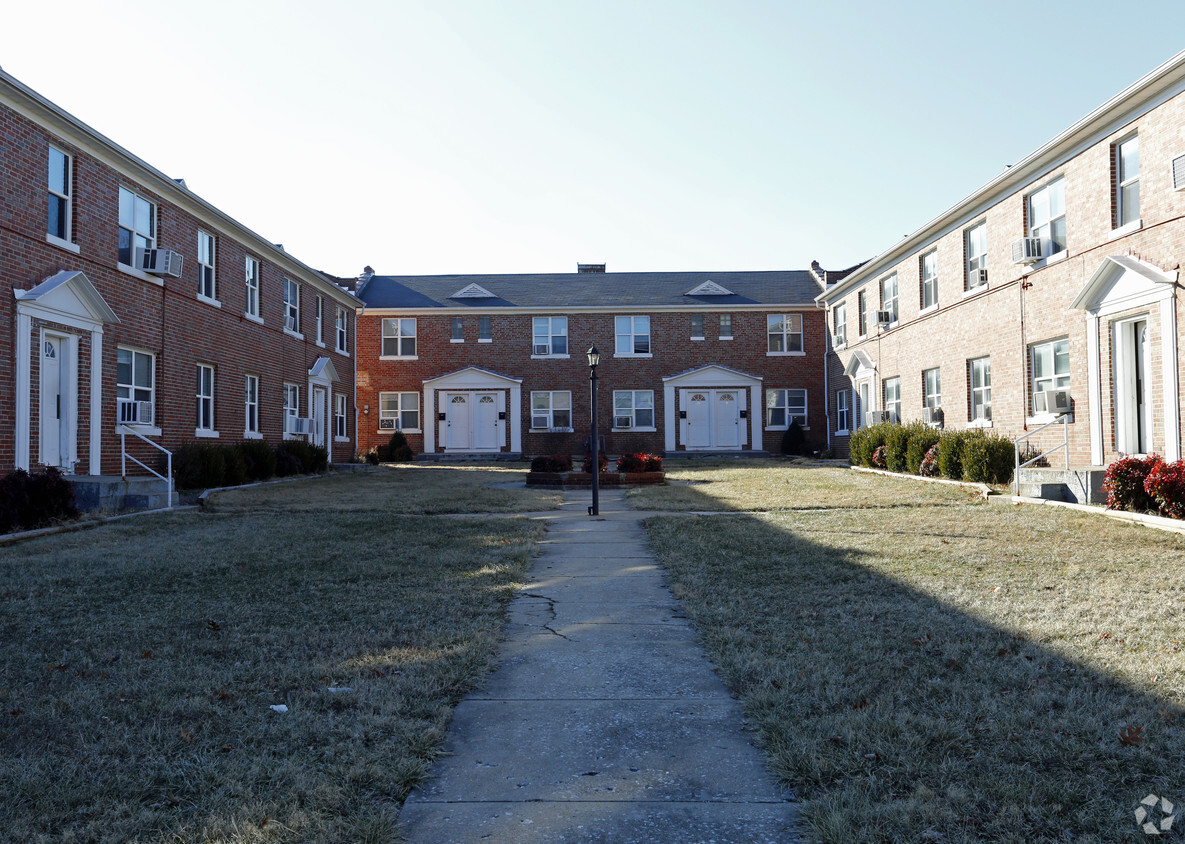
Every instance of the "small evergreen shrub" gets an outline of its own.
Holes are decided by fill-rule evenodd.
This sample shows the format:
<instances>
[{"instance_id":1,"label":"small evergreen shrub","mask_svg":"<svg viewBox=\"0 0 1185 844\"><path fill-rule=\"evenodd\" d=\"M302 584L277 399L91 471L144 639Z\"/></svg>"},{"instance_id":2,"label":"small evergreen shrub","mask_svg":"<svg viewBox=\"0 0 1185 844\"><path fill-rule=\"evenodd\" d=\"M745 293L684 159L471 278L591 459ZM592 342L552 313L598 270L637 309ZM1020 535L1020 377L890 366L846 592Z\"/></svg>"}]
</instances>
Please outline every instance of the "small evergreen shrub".
<instances>
[{"instance_id":1,"label":"small evergreen shrub","mask_svg":"<svg viewBox=\"0 0 1185 844\"><path fill-rule=\"evenodd\" d=\"M938 469L944 478L959 481L963 480L963 447L967 432L960 430L951 430L942 432L939 442Z\"/></svg>"},{"instance_id":2,"label":"small evergreen shrub","mask_svg":"<svg viewBox=\"0 0 1185 844\"><path fill-rule=\"evenodd\" d=\"M914 423L908 426L909 436L906 451L906 471L912 474L922 474L921 467L925 458L939 441L941 436L936 429L921 423ZM935 451L935 462L938 454Z\"/></svg>"},{"instance_id":3,"label":"small evergreen shrub","mask_svg":"<svg viewBox=\"0 0 1185 844\"><path fill-rule=\"evenodd\" d=\"M414 460L414 455L406 438L402 431L397 430L392 435L387 445L387 449L386 460L390 462L406 462Z\"/></svg>"},{"instance_id":4,"label":"small evergreen shrub","mask_svg":"<svg viewBox=\"0 0 1185 844\"><path fill-rule=\"evenodd\" d=\"M324 473L328 467L328 452L325 447L313 445L303 440L284 440L276 448L278 465L281 459L280 455L282 451L292 455L296 460L299 466L298 470L289 474L305 474Z\"/></svg>"},{"instance_id":5,"label":"small evergreen shrub","mask_svg":"<svg viewBox=\"0 0 1185 844\"><path fill-rule=\"evenodd\" d=\"M1012 480L1015 464L1015 446L1011 440L999 434L987 434L979 430L966 437L963 447L962 460L964 476L969 481L993 484L1007 484Z\"/></svg>"},{"instance_id":6,"label":"small evergreen shrub","mask_svg":"<svg viewBox=\"0 0 1185 844\"><path fill-rule=\"evenodd\" d=\"M850 461L855 465L870 467L876 466L873 459L876 449L885 444L885 437L889 428L892 427L891 423L879 423L860 428L851 435L849 442Z\"/></svg>"},{"instance_id":7,"label":"small evergreen shrub","mask_svg":"<svg viewBox=\"0 0 1185 844\"><path fill-rule=\"evenodd\" d=\"M557 454L555 455L541 455L532 459L530 470L532 472L537 472L560 473L572 471L572 461L570 455Z\"/></svg>"},{"instance_id":8,"label":"small evergreen shrub","mask_svg":"<svg viewBox=\"0 0 1185 844\"><path fill-rule=\"evenodd\" d=\"M277 477L286 477L301 474L303 470L300 458L290 450L287 449L275 448L276 465L276 469L275 473Z\"/></svg>"},{"instance_id":9,"label":"small evergreen shrub","mask_svg":"<svg viewBox=\"0 0 1185 844\"><path fill-rule=\"evenodd\" d=\"M907 463L907 449L910 432L910 427L898 424L889 424L886 429L884 446L885 450L884 460L886 469L893 472L905 472Z\"/></svg>"},{"instance_id":10,"label":"small evergreen shrub","mask_svg":"<svg viewBox=\"0 0 1185 844\"><path fill-rule=\"evenodd\" d=\"M802 428L797 419L793 419L791 423L783 434L781 445L782 453L786 455L799 455L803 453L804 435Z\"/></svg>"},{"instance_id":11,"label":"small evergreen shrub","mask_svg":"<svg viewBox=\"0 0 1185 844\"><path fill-rule=\"evenodd\" d=\"M1143 457L1125 457L1110 464L1106 469L1102 489L1106 494L1106 507L1113 510L1150 511L1158 509L1158 504L1146 489L1146 482L1153 469L1162 462L1160 457L1154 454Z\"/></svg>"},{"instance_id":12,"label":"small evergreen shrub","mask_svg":"<svg viewBox=\"0 0 1185 844\"><path fill-rule=\"evenodd\" d=\"M73 488L63 477L58 469L50 467L43 473L29 473L23 470L17 470L0 478L0 535L18 530L30 530L48 526L60 521L77 519L79 515L75 502Z\"/></svg>"},{"instance_id":13,"label":"small evergreen shrub","mask_svg":"<svg viewBox=\"0 0 1185 844\"><path fill-rule=\"evenodd\" d=\"M177 488L182 490L209 489L226 486L226 449L219 444L202 441L190 441L182 444L173 454L173 473Z\"/></svg>"},{"instance_id":14,"label":"small evergreen shrub","mask_svg":"<svg viewBox=\"0 0 1185 844\"><path fill-rule=\"evenodd\" d=\"M246 440L235 445L235 450L243 461L245 481L252 482L268 480L276 474L276 456L275 449L270 444L263 440Z\"/></svg>"},{"instance_id":15,"label":"small evergreen shrub","mask_svg":"<svg viewBox=\"0 0 1185 844\"><path fill-rule=\"evenodd\" d=\"M1157 462L1150 471L1145 482L1145 491L1156 503L1162 515L1176 519L1185 519L1185 461L1179 460L1172 463Z\"/></svg>"},{"instance_id":16,"label":"small evergreen shrub","mask_svg":"<svg viewBox=\"0 0 1185 844\"><path fill-rule=\"evenodd\" d=\"M653 472L662 470L662 460L661 456L645 453L626 453L618 461L618 468L620 472Z\"/></svg>"},{"instance_id":17,"label":"small evergreen shrub","mask_svg":"<svg viewBox=\"0 0 1185 844\"><path fill-rule=\"evenodd\" d=\"M592 456L591 451L585 453L582 463L581 472L586 473L591 473L592 461ZM599 472L603 472L607 471L608 463L608 459L603 451L598 451Z\"/></svg>"},{"instance_id":18,"label":"small evergreen shrub","mask_svg":"<svg viewBox=\"0 0 1185 844\"><path fill-rule=\"evenodd\" d=\"M938 462L940 444L937 440L927 451L919 466L919 474L926 477L937 477L940 472Z\"/></svg>"},{"instance_id":19,"label":"small evergreen shrub","mask_svg":"<svg viewBox=\"0 0 1185 844\"><path fill-rule=\"evenodd\" d=\"M365 456L365 461L368 465L377 466L381 462L378 449L377 447L369 451Z\"/></svg>"}]
</instances>

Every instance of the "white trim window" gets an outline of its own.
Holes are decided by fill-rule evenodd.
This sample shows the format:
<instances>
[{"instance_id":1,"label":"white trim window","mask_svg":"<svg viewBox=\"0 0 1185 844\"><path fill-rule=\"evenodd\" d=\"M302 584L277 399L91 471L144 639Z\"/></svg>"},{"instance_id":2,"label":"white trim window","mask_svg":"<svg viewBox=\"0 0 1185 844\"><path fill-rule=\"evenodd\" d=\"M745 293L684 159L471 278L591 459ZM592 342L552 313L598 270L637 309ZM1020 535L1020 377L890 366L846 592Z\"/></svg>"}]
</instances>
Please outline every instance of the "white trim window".
<instances>
[{"instance_id":1,"label":"white trim window","mask_svg":"<svg viewBox=\"0 0 1185 844\"><path fill-rule=\"evenodd\" d=\"M417 327L415 318L384 318L382 322L382 338L381 357L387 357L416 358L416 343Z\"/></svg>"},{"instance_id":2,"label":"white trim window","mask_svg":"<svg viewBox=\"0 0 1185 844\"><path fill-rule=\"evenodd\" d=\"M72 243L72 201L73 159L69 154L49 145L48 150L48 190L47 233L49 237L64 243Z\"/></svg>"},{"instance_id":3,"label":"white trim window","mask_svg":"<svg viewBox=\"0 0 1185 844\"><path fill-rule=\"evenodd\" d=\"M898 280L896 271L881 279L880 284L881 310L890 312L889 326L897 323L899 315L898 304Z\"/></svg>"},{"instance_id":4,"label":"white trim window","mask_svg":"<svg viewBox=\"0 0 1185 844\"><path fill-rule=\"evenodd\" d=\"M572 431L571 405L571 391L532 391L531 396L531 430L549 430Z\"/></svg>"},{"instance_id":5,"label":"white trim window","mask_svg":"<svg viewBox=\"0 0 1185 844\"><path fill-rule=\"evenodd\" d=\"M250 256L245 257L245 290L246 294L245 315L256 318L260 316L260 261Z\"/></svg>"},{"instance_id":6,"label":"white trim window","mask_svg":"<svg viewBox=\"0 0 1185 844\"><path fill-rule=\"evenodd\" d=\"M614 420L614 429L623 428L646 430L655 430L654 390L615 390L613 394ZM616 423L627 417L630 421L628 426L621 426Z\"/></svg>"},{"instance_id":7,"label":"white trim window","mask_svg":"<svg viewBox=\"0 0 1185 844\"><path fill-rule=\"evenodd\" d=\"M859 336L862 338L867 336L868 330L867 291L862 290L857 293L858 322Z\"/></svg>"},{"instance_id":8,"label":"white trim window","mask_svg":"<svg viewBox=\"0 0 1185 844\"><path fill-rule=\"evenodd\" d=\"M847 326L846 303L838 303L833 310L834 338L834 345L837 347L845 347L847 340Z\"/></svg>"},{"instance_id":9,"label":"white trim window","mask_svg":"<svg viewBox=\"0 0 1185 844\"><path fill-rule=\"evenodd\" d=\"M850 432L849 390L839 390L836 394L836 429L835 433L838 435L844 435Z\"/></svg>"},{"instance_id":10,"label":"white trim window","mask_svg":"<svg viewBox=\"0 0 1185 844\"><path fill-rule=\"evenodd\" d=\"M379 430L419 431L420 427L420 397L418 393L412 392L396 393L379 393Z\"/></svg>"},{"instance_id":11,"label":"white trim window","mask_svg":"<svg viewBox=\"0 0 1185 844\"><path fill-rule=\"evenodd\" d=\"M619 357L638 356L651 356L650 316L617 316L615 320L615 356Z\"/></svg>"},{"instance_id":12,"label":"white trim window","mask_svg":"<svg viewBox=\"0 0 1185 844\"><path fill-rule=\"evenodd\" d=\"M259 419L259 377L254 375L245 375L244 409L244 434L250 436L260 434Z\"/></svg>"},{"instance_id":13,"label":"white trim window","mask_svg":"<svg viewBox=\"0 0 1185 844\"><path fill-rule=\"evenodd\" d=\"M532 357L559 356L568 356L568 324L567 317L534 317L532 323Z\"/></svg>"},{"instance_id":14,"label":"white trim window","mask_svg":"<svg viewBox=\"0 0 1185 844\"><path fill-rule=\"evenodd\" d=\"M346 309L339 307L336 310L335 325L336 351L343 354L348 354L348 317Z\"/></svg>"},{"instance_id":15,"label":"white trim window","mask_svg":"<svg viewBox=\"0 0 1185 844\"><path fill-rule=\"evenodd\" d=\"M768 314L767 319L767 329L768 347L767 354L771 355L786 354L803 354L802 314Z\"/></svg>"},{"instance_id":16,"label":"white trim window","mask_svg":"<svg viewBox=\"0 0 1185 844\"><path fill-rule=\"evenodd\" d=\"M720 326L719 339L733 339L733 326L731 314L720 314Z\"/></svg>"},{"instance_id":17,"label":"white trim window","mask_svg":"<svg viewBox=\"0 0 1185 844\"><path fill-rule=\"evenodd\" d=\"M342 441L347 440L347 405L346 401L347 397L344 393L339 393L334 396L334 436L335 440Z\"/></svg>"},{"instance_id":18,"label":"white trim window","mask_svg":"<svg viewBox=\"0 0 1185 844\"><path fill-rule=\"evenodd\" d=\"M1026 208L1029 226L1029 236L1040 239L1042 257L1046 259L1064 251L1066 247L1066 232L1065 179L1061 176L1028 196L1026 203Z\"/></svg>"},{"instance_id":19,"label":"white trim window","mask_svg":"<svg viewBox=\"0 0 1185 844\"><path fill-rule=\"evenodd\" d=\"M882 383L883 387L883 409L888 412L890 421L895 422L901 422L901 377L885 378Z\"/></svg>"},{"instance_id":20,"label":"white trim window","mask_svg":"<svg viewBox=\"0 0 1185 844\"><path fill-rule=\"evenodd\" d=\"M299 385L291 383L284 383L283 388L284 403L283 408L283 431L285 436L295 435L296 421L300 416L300 390Z\"/></svg>"},{"instance_id":21,"label":"white trim window","mask_svg":"<svg viewBox=\"0 0 1185 844\"><path fill-rule=\"evenodd\" d=\"M197 364L196 402L196 431L202 433L210 433L215 431L214 418L214 367L206 364Z\"/></svg>"},{"instance_id":22,"label":"white trim window","mask_svg":"<svg viewBox=\"0 0 1185 844\"><path fill-rule=\"evenodd\" d=\"M117 410L116 421L120 424L152 425L154 418L155 355L134 349L122 347L117 347Z\"/></svg>"},{"instance_id":23,"label":"white trim window","mask_svg":"<svg viewBox=\"0 0 1185 844\"><path fill-rule=\"evenodd\" d=\"M704 340L704 314L691 314L691 340Z\"/></svg>"},{"instance_id":24,"label":"white trim window","mask_svg":"<svg viewBox=\"0 0 1185 844\"><path fill-rule=\"evenodd\" d=\"M458 316L450 317L450 342L464 343L464 322L463 317Z\"/></svg>"},{"instance_id":25,"label":"white trim window","mask_svg":"<svg viewBox=\"0 0 1185 844\"><path fill-rule=\"evenodd\" d=\"M982 221L977 224L966 229L964 235L964 244L966 259L965 285L967 290L976 289L987 284L987 232L986 221Z\"/></svg>"},{"instance_id":26,"label":"white trim window","mask_svg":"<svg viewBox=\"0 0 1185 844\"><path fill-rule=\"evenodd\" d=\"M932 368L923 371L923 406L933 411L941 408L941 385L940 368Z\"/></svg>"},{"instance_id":27,"label":"white trim window","mask_svg":"<svg viewBox=\"0 0 1185 844\"><path fill-rule=\"evenodd\" d=\"M938 302L937 255L937 250L933 249L922 255L920 259L920 305L922 310L936 307Z\"/></svg>"},{"instance_id":28,"label":"white trim window","mask_svg":"<svg viewBox=\"0 0 1185 844\"><path fill-rule=\"evenodd\" d=\"M478 342L485 343L492 342L492 337L491 316L479 316L479 335Z\"/></svg>"},{"instance_id":29,"label":"white trim window","mask_svg":"<svg viewBox=\"0 0 1185 844\"><path fill-rule=\"evenodd\" d=\"M214 236L199 229L197 236L198 290L198 297L213 302L217 300L215 265L216 259L216 246Z\"/></svg>"},{"instance_id":30,"label":"white trim window","mask_svg":"<svg viewBox=\"0 0 1185 844\"><path fill-rule=\"evenodd\" d=\"M796 420L802 428L807 428L807 390L798 388L791 389L767 389L766 394L766 428L773 430L785 430Z\"/></svg>"},{"instance_id":31,"label":"white trim window","mask_svg":"<svg viewBox=\"0 0 1185 844\"><path fill-rule=\"evenodd\" d=\"M316 294L315 299L315 343L319 346L324 346L324 301L322 296Z\"/></svg>"},{"instance_id":32,"label":"white trim window","mask_svg":"<svg viewBox=\"0 0 1185 844\"><path fill-rule=\"evenodd\" d=\"M118 191L118 262L126 266L135 267L136 250L156 248L156 205L149 200L121 186Z\"/></svg>"},{"instance_id":33,"label":"white trim window","mask_svg":"<svg viewBox=\"0 0 1185 844\"><path fill-rule=\"evenodd\" d=\"M284 326L285 331L300 336L300 302L301 284L285 277L284 282L284 293L283 297L284 317L285 321Z\"/></svg>"},{"instance_id":34,"label":"white trim window","mask_svg":"<svg viewBox=\"0 0 1185 844\"><path fill-rule=\"evenodd\" d=\"M984 423L990 421L992 417L991 410L992 399L991 394L991 377L990 356L968 360L969 378L969 423Z\"/></svg>"},{"instance_id":35,"label":"white trim window","mask_svg":"<svg viewBox=\"0 0 1185 844\"><path fill-rule=\"evenodd\" d=\"M1134 135L1114 145L1115 199L1115 229L1137 223L1140 218L1140 167L1138 135Z\"/></svg>"},{"instance_id":36,"label":"white trim window","mask_svg":"<svg viewBox=\"0 0 1185 844\"><path fill-rule=\"evenodd\" d=\"M1032 387L1033 394L1051 390L1070 388L1070 360L1068 339L1064 338L1033 345L1030 350Z\"/></svg>"}]
</instances>

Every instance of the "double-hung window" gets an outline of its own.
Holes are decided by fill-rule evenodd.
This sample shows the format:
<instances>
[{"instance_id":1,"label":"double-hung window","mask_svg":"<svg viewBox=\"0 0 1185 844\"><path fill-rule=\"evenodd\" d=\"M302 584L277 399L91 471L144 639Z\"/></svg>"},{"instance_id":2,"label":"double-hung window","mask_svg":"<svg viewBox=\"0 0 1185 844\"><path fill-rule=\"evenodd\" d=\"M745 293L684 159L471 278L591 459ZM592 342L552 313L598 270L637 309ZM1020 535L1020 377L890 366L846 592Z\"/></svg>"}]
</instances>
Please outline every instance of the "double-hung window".
<instances>
[{"instance_id":1,"label":"double-hung window","mask_svg":"<svg viewBox=\"0 0 1185 844\"><path fill-rule=\"evenodd\" d=\"M614 429L653 429L655 424L654 409L654 392L650 390L619 390L613 392L614 408Z\"/></svg>"},{"instance_id":2,"label":"double-hung window","mask_svg":"<svg viewBox=\"0 0 1185 844\"><path fill-rule=\"evenodd\" d=\"M121 424L153 425L154 417L154 384L155 356L146 352L120 347L117 351L117 421Z\"/></svg>"},{"instance_id":3,"label":"double-hung window","mask_svg":"<svg viewBox=\"0 0 1185 844\"><path fill-rule=\"evenodd\" d=\"M846 304L840 303L835 306L833 310L834 334L834 345L837 347L842 347L846 345L846 331L847 327L846 312Z\"/></svg>"},{"instance_id":4,"label":"double-hung window","mask_svg":"<svg viewBox=\"0 0 1185 844\"><path fill-rule=\"evenodd\" d=\"M248 255L245 259L245 289L246 295L245 314L250 317L258 318L260 314L260 261Z\"/></svg>"},{"instance_id":5,"label":"double-hung window","mask_svg":"<svg viewBox=\"0 0 1185 844\"><path fill-rule=\"evenodd\" d=\"M1065 191L1065 178L1058 178L1032 194L1027 198L1027 211L1029 227L1029 236L1040 239L1042 257L1046 259L1066 249Z\"/></svg>"},{"instance_id":6,"label":"double-hung window","mask_svg":"<svg viewBox=\"0 0 1185 844\"><path fill-rule=\"evenodd\" d=\"M336 319L335 323L336 331L336 351L343 354L348 353L348 315L345 309L340 307L336 309Z\"/></svg>"},{"instance_id":7,"label":"double-hung window","mask_svg":"<svg viewBox=\"0 0 1185 844\"><path fill-rule=\"evenodd\" d=\"M72 222L72 156L50 145L48 149L48 209L47 236L68 244L71 240Z\"/></svg>"},{"instance_id":8,"label":"double-hung window","mask_svg":"<svg viewBox=\"0 0 1185 844\"><path fill-rule=\"evenodd\" d=\"M732 339L733 335L732 316L731 314L720 314L720 330L719 339Z\"/></svg>"},{"instance_id":9,"label":"double-hung window","mask_svg":"<svg viewBox=\"0 0 1185 844\"><path fill-rule=\"evenodd\" d=\"M215 266L215 240L214 236L199 229L197 239L198 284L198 297L211 301L217 301Z\"/></svg>"},{"instance_id":10,"label":"double-hung window","mask_svg":"<svg viewBox=\"0 0 1185 844\"><path fill-rule=\"evenodd\" d=\"M571 407L571 391L536 391L531 393L531 429L572 430Z\"/></svg>"},{"instance_id":11,"label":"double-hung window","mask_svg":"<svg viewBox=\"0 0 1185 844\"><path fill-rule=\"evenodd\" d=\"M127 266L136 266L137 251L155 248L156 240L156 208L152 202L121 186L118 193L119 210L118 245L118 262Z\"/></svg>"},{"instance_id":12,"label":"double-hung window","mask_svg":"<svg viewBox=\"0 0 1185 844\"><path fill-rule=\"evenodd\" d=\"M898 283L897 274L894 272L882 279L880 283L881 309L889 314L888 324L892 325L898 323Z\"/></svg>"},{"instance_id":13,"label":"double-hung window","mask_svg":"<svg viewBox=\"0 0 1185 844\"><path fill-rule=\"evenodd\" d=\"M802 318L801 314L769 314L767 320L768 354L795 354L803 352Z\"/></svg>"},{"instance_id":14,"label":"double-hung window","mask_svg":"<svg viewBox=\"0 0 1185 844\"><path fill-rule=\"evenodd\" d=\"M568 326L567 317L533 317L532 356L568 356Z\"/></svg>"},{"instance_id":15,"label":"double-hung window","mask_svg":"<svg viewBox=\"0 0 1185 844\"><path fill-rule=\"evenodd\" d=\"M937 255L937 250L931 250L920 257L920 305L923 310L937 306L938 302Z\"/></svg>"},{"instance_id":16,"label":"double-hung window","mask_svg":"<svg viewBox=\"0 0 1185 844\"><path fill-rule=\"evenodd\" d=\"M478 342L483 343L492 342L492 336L491 317L487 316L479 316L479 335Z\"/></svg>"},{"instance_id":17,"label":"double-hung window","mask_svg":"<svg viewBox=\"0 0 1185 844\"><path fill-rule=\"evenodd\" d=\"M1060 339L1031 346L1030 356L1032 364L1032 390L1034 394L1051 390L1068 389L1070 385L1069 339Z\"/></svg>"},{"instance_id":18,"label":"double-hung window","mask_svg":"<svg viewBox=\"0 0 1185 844\"><path fill-rule=\"evenodd\" d=\"M244 413L244 433L249 436L260 434L259 419L259 377L254 375L245 375Z\"/></svg>"},{"instance_id":19,"label":"double-hung window","mask_svg":"<svg viewBox=\"0 0 1185 844\"><path fill-rule=\"evenodd\" d=\"M324 333L323 329L324 323L324 301L322 296L318 295L315 298L315 341L317 345L324 346Z\"/></svg>"},{"instance_id":20,"label":"double-hung window","mask_svg":"<svg viewBox=\"0 0 1185 844\"><path fill-rule=\"evenodd\" d=\"M617 316L615 320L615 333L616 337L615 356L651 355L650 316Z\"/></svg>"},{"instance_id":21,"label":"double-hung window","mask_svg":"<svg viewBox=\"0 0 1185 844\"><path fill-rule=\"evenodd\" d=\"M865 337L868 333L867 291L858 291L857 297L858 315L858 324L860 337Z\"/></svg>"},{"instance_id":22,"label":"double-hung window","mask_svg":"<svg viewBox=\"0 0 1185 844\"><path fill-rule=\"evenodd\" d=\"M203 364L197 364L196 404L196 429L199 434L206 434L214 432L214 367Z\"/></svg>"},{"instance_id":23,"label":"double-hung window","mask_svg":"<svg viewBox=\"0 0 1185 844\"><path fill-rule=\"evenodd\" d=\"M691 339L696 340L700 340L704 339L704 314L691 314Z\"/></svg>"},{"instance_id":24,"label":"double-hung window","mask_svg":"<svg viewBox=\"0 0 1185 844\"><path fill-rule=\"evenodd\" d=\"M801 427L807 427L807 391L803 389L771 389L766 391L766 424L769 429L786 429L796 420Z\"/></svg>"},{"instance_id":25,"label":"double-hung window","mask_svg":"<svg viewBox=\"0 0 1185 844\"><path fill-rule=\"evenodd\" d=\"M931 368L923 371L923 385L924 407L934 411L941 408L941 389L940 368Z\"/></svg>"},{"instance_id":26,"label":"double-hung window","mask_svg":"<svg viewBox=\"0 0 1185 844\"><path fill-rule=\"evenodd\" d=\"M300 284L290 279L284 278L284 300L285 330L294 334L300 334Z\"/></svg>"},{"instance_id":27,"label":"double-hung window","mask_svg":"<svg viewBox=\"0 0 1185 844\"><path fill-rule=\"evenodd\" d=\"M343 440L347 438L346 395L342 393L337 393L334 398L334 434L335 440Z\"/></svg>"},{"instance_id":28,"label":"double-hung window","mask_svg":"<svg viewBox=\"0 0 1185 844\"><path fill-rule=\"evenodd\" d=\"M987 283L987 235L986 220L965 230L964 241L964 246L966 258L966 289L970 290L979 288Z\"/></svg>"},{"instance_id":29,"label":"double-hung window","mask_svg":"<svg viewBox=\"0 0 1185 844\"><path fill-rule=\"evenodd\" d=\"M850 430L849 400L850 395L848 390L839 390L836 394L836 434L847 434Z\"/></svg>"},{"instance_id":30,"label":"double-hung window","mask_svg":"<svg viewBox=\"0 0 1185 844\"><path fill-rule=\"evenodd\" d=\"M388 318L382 320L382 357L401 357L412 358L416 357L416 339L417 327L415 318Z\"/></svg>"},{"instance_id":31,"label":"double-hung window","mask_svg":"<svg viewBox=\"0 0 1185 844\"><path fill-rule=\"evenodd\" d=\"M380 393L379 424L379 430L401 430L405 431L418 430L420 426L420 397L418 393L413 392L393 393Z\"/></svg>"},{"instance_id":32,"label":"double-hung window","mask_svg":"<svg viewBox=\"0 0 1185 844\"><path fill-rule=\"evenodd\" d=\"M450 338L451 342L464 342L463 327L463 317L455 316L450 319Z\"/></svg>"},{"instance_id":33,"label":"double-hung window","mask_svg":"<svg viewBox=\"0 0 1185 844\"><path fill-rule=\"evenodd\" d=\"M884 397L883 406L884 410L888 412L890 421L895 422L901 422L901 388L900 377L884 378L883 385Z\"/></svg>"},{"instance_id":34,"label":"double-hung window","mask_svg":"<svg viewBox=\"0 0 1185 844\"><path fill-rule=\"evenodd\" d=\"M299 385L290 383L283 384L284 403L283 407L284 421L283 430L286 435L296 434L296 421L299 417L300 397Z\"/></svg>"},{"instance_id":35,"label":"double-hung window","mask_svg":"<svg viewBox=\"0 0 1185 844\"><path fill-rule=\"evenodd\" d=\"M1115 228L1136 223L1140 218L1140 187L1139 183L1140 171L1138 136L1134 135L1114 145L1115 201Z\"/></svg>"},{"instance_id":36,"label":"double-hung window","mask_svg":"<svg viewBox=\"0 0 1185 844\"><path fill-rule=\"evenodd\" d=\"M982 423L991 420L991 376L990 357L971 359L968 363L969 370L970 400L970 421Z\"/></svg>"}]
</instances>

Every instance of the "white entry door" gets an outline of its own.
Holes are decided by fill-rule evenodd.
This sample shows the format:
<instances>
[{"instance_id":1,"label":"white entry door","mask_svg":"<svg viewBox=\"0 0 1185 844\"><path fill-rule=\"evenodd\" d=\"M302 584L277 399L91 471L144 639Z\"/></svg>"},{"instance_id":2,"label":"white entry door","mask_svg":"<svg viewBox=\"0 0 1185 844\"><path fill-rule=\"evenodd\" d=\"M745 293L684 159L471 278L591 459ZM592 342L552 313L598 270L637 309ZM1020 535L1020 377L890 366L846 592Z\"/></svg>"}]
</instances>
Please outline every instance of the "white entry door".
<instances>
[{"instance_id":1,"label":"white entry door","mask_svg":"<svg viewBox=\"0 0 1185 844\"><path fill-rule=\"evenodd\" d=\"M40 373L40 402L39 415L40 437L40 462L45 465L69 469L69 444L67 435L66 410L69 404L66 392L69 386L68 379L63 377L63 356L66 345L61 337L47 336L43 340Z\"/></svg>"},{"instance_id":2,"label":"white entry door","mask_svg":"<svg viewBox=\"0 0 1185 844\"><path fill-rule=\"evenodd\" d=\"M469 411L470 395L466 393L445 393L443 397L445 403L446 425L447 435L445 441L446 448L451 449L467 450L469 446Z\"/></svg>"},{"instance_id":3,"label":"white entry door","mask_svg":"<svg viewBox=\"0 0 1185 844\"><path fill-rule=\"evenodd\" d=\"M709 391L689 391L685 394L686 430L685 446L689 449L703 449L710 448L712 444L711 431L711 404Z\"/></svg>"},{"instance_id":4,"label":"white entry door","mask_svg":"<svg viewBox=\"0 0 1185 844\"><path fill-rule=\"evenodd\" d=\"M741 444L741 435L738 397L736 391L716 391L714 395L713 420L713 448L732 449L739 448Z\"/></svg>"},{"instance_id":5,"label":"white entry door","mask_svg":"<svg viewBox=\"0 0 1185 844\"><path fill-rule=\"evenodd\" d=\"M328 391L322 387L313 387L312 394L313 444L319 446L326 446Z\"/></svg>"},{"instance_id":6,"label":"white entry door","mask_svg":"<svg viewBox=\"0 0 1185 844\"><path fill-rule=\"evenodd\" d=\"M475 412L472 417L471 440L472 447L476 450L496 450L498 446L497 438L498 428L498 412L494 394L475 394L476 404Z\"/></svg>"},{"instance_id":7,"label":"white entry door","mask_svg":"<svg viewBox=\"0 0 1185 844\"><path fill-rule=\"evenodd\" d=\"M1116 445L1118 451L1128 454L1147 454L1151 449L1152 411L1147 380L1151 368L1146 319L1119 323L1115 331L1115 378L1114 389L1116 401Z\"/></svg>"}]
</instances>

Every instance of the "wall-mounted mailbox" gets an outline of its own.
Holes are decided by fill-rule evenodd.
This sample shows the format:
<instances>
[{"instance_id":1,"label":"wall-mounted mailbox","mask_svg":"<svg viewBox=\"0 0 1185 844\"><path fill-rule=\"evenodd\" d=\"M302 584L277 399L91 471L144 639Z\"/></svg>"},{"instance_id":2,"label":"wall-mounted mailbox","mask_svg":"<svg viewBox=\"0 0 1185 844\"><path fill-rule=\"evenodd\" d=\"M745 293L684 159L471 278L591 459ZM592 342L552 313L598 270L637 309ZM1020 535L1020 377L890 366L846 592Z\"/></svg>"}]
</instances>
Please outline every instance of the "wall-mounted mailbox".
<instances>
[{"instance_id":1,"label":"wall-mounted mailbox","mask_svg":"<svg viewBox=\"0 0 1185 844\"><path fill-rule=\"evenodd\" d=\"M507 415L505 411L500 411L498 414L498 419L504 421L507 417Z\"/></svg>"},{"instance_id":2,"label":"wall-mounted mailbox","mask_svg":"<svg viewBox=\"0 0 1185 844\"><path fill-rule=\"evenodd\" d=\"M438 419L441 421L446 421L447 417L446 413L441 411L438 415Z\"/></svg>"},{"instance_id":3,"label":"wall-mounted mailbox","mask_svg":"<svg viewBox=\"0 0 1185 844\"><path fill-rule=\"evenodd\" d=\"M747 410L743 409L739 411L739 416L743 419L747 418Z\"/></svg>"},{"instance_id":4,"label":"wall-mounted mailbox","mask_svg":"<svg viewBox=\"0 0 1185 844\"><path fill-rule=\"evenodd\" d=\"M686 419L687 417L687 411L683 410L679 410L679 418L682 419Z\"/></svg>"}]
</instances>

